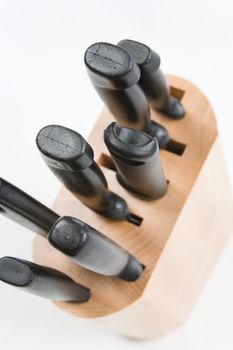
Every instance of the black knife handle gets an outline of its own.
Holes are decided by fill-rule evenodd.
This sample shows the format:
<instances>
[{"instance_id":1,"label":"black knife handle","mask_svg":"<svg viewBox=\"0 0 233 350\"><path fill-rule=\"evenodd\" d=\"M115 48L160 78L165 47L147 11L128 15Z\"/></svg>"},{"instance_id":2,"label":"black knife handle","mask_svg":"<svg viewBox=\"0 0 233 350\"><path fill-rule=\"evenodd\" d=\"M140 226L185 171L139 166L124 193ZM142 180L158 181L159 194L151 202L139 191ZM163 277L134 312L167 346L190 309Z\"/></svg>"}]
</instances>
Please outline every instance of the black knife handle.
<instances>
[{"instance_id":1,"label":"black knife handle","mask_svg":"<svg viewBox=\"0 0 233 350\"><path fill-rule=\"evenodd\" d=\"M114 117L121 125L144 131L157 138L161 148L165 148L169 140L169 136L166 129L159 124L150 120L150 113L148 101L143 91L138 83L140 78L140 70L138 65L131 58L127 51L117 46L107 43L97 43L92 45L86 50L84 59L90 79L97 92L108 108Z\"/></svg>"},{"instance_id":2,"label":"black knife handle","mask_svg":"<svg viewBox=\"0 0 233 350\"><path fill-rule=\"evenodd\" d=\"M80 220L66 216L58 219L51 229L48 237L49 241L54 247L70 257L75 263L87 269L100 274L108 276L117 277L127 281L135 281L140 277L143 271L143 267L135 258L122 248L98 231Z\"/></svg>"},{"instance_id":3,"label":"black knife handle","mask_svg":"<svg viewBox=\"0 0 233 350\"><path fill-rule=\"evenodd\" d=\"M57 214L45 206L41 203L10 183L0 177L0 213L4 215L10 219L22 225L27 228L40 234L46 237L50 229L53 224L59 217Z\"/></svg>"},{"instance_id":4,"label":"black knife handle","mask_svg":"<svg viewBox=\"0 0 233 350\"><path fill-rule=\"evenodd\" d=\"M137 42L132 40L123 40L118 43L118 46L126 50L130 55L135 62L139 65L141 73L139 83L147 97L153 109L160 109L169 116L174 119L179 119L184 117L185 111L183 106L178 99L170 95L169 88L168 84L164 75L160 68L160 58L158 54L153 51L147 46L142 43Z\"/></svg>"},{"instance_id":5,"label":"black knife handle","mask_svg":"<svg viewBox=\"0 0 233 350\"><path fill-rule=\"evenodd\" d=\"M25 291L36 295L45 298L56 301L73 301L82 303L87 301L90 297L90 291L86 288L74 282L73 280L63 273L57 270L43 266L21 259L10 257L4 257L0 259L0 280L6 283Z\"/></svg>"},{"instance_id":6,"label":"black knife handle","mask_svg":"<svg viewBox=\"0 0 233 350\"><path fill-rule=\"evenodd\" d=\"M157 199L161 197L166 193L167 187L167 183L160 158L160 155L158 143L156 139L143 132L132 129L121 127L114 122L109 125L104 132L104 141L112 157L117 169L117 178L122 185L129 190L141 195Z\"/></svg>"},{"instance_id":7,"label":"black knife handle","mask_svg":"<svg viewBox=\"0 0 233 350\"><path fill-rule=\"evenodd\" d=\"M107 182L103 173L99 166L94 160L94 153L91 147L80 134L70 129L56 125L51 125L43 128L38 134L36 140L37 146L46 164L59 180L85 205L97 212L114 220L122 220L127 218L128 214L128 206L124 199L112 192L108 190Z\"/></svg>"}]
</instances>

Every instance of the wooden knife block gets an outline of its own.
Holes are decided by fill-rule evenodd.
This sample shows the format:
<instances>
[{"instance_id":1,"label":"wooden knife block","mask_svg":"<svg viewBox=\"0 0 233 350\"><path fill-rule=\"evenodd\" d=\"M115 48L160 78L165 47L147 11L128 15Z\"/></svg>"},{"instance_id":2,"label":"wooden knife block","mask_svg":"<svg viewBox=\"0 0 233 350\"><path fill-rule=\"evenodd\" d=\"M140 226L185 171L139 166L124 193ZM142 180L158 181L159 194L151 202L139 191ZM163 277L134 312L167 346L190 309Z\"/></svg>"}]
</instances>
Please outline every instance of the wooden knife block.
<instances>
[{"instance_id":1,"label":"wooden knife block","mask_svg":"<svg viewBox=\"0 0 233 350\"><path fill-rule=\"evenodd\" d=\"M109 184L110 189L127 200L131 212L143 220L140 226L127 222L113 222L88 209L63 187L52 208L61 215L70 215L87 222L123 247L137 258L145 267L143 275L137 282L129 283L116 278L104 277L76 266L64 255L53 248L44 238L37 236L34 242L34 260L38 263L56 268L64 272L78 282L91 289L92 297L86 304L70 302L57 302L56 305L62 309L77 316L95 319L131 338L143 339L157 337L171 331L184 322L233 229L232 199L226 173L213 111L205 96L191 83L181 78L168 75L171 94L182 100L187 114L183 120L172 120L158 112L152 112L152 118L165 126L168 130L173 141L169 147L172 151L161 150L161 156L166 176L169 183L167 194L161 199L148 201L138 197L122 188L116 179L114 168L102 138L104 128L114 119L106 109L98 119L88 140L95 151L95 158L100 164Z\"/></svg>"}]
</instances>

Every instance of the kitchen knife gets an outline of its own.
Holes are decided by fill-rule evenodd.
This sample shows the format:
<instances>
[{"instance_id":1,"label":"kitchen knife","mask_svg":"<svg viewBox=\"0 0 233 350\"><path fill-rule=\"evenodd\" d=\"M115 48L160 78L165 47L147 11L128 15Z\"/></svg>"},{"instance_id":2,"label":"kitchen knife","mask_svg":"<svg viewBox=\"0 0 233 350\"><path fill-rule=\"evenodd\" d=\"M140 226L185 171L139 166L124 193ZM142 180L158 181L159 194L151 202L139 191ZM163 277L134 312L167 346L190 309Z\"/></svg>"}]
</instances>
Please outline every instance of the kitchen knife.
<instances>
[{"instance_id":1,"label":"kitchen knife","mask_svg":"<svg viewBox=\"0 0 233 350\"><path fill-rule=\"evenodd\" d=\"M58 215L48 208L21 190L5 180L0 177L0 213L5 216L29 229L38 233L44 236L47 236L49 230L53 224L59 217Z\"/></svg>"},{"instance_id":2,"label":"kitchen knife","mask_svg":"<svg viewBox=\"0 0 233 350\"><path fill-rule=\"evenodd\" d=\"M80 220L68 216L64 216L57 220L51 229L48 237L49 241L54 247L70 257L77 264L97 273L108 276L117 277L127 281L135 281L140 277L143 271L143 267L135 258L122 248L95 229Z\"/></svg>"},{"instance_id":3,"label":"kitchen knife","mask_svg":"<svg viewBox=\"0 0 233 350\"><path fill-rule=\"evenodd\" d=\"M150 120L150 113L148 101L141 87L138 83L140 79L140 70L138 65L132 59L128 52L120 47L107 43L97 43L92 45L86 50L84 59L90 79L97 92L108 108L114 117L121 125L144 131L157 138L160 148L166 148L169 141L169 136L167 131L162 125Z\"/></svg>"},{"instance_id":4,"label":"kitchen knife","mask_svg":"<svg viewBox=\"0 0 233 350\"><path fill-rule=\"evenodd\" d=\"M117 178L122 185L129 190L141 195L157 199L163 196L166 192L167 188L167 184L160 158L159 146L156 138L137 130L121 127L114 122L109 125L104 132L104 140L107 147L117 168Z\"/></svg>"},{"instance_id":5,"label":"kitchen knife","mask_svg":"<svg viewBox=\"0 0 233 350\"><path fill-rule=\"evenodd\" d=\"M141 74L140 78L139 83L147 97L153 109L160 109L169 116L174 119L179 119L184 117L185 113L184 107L179 100L174 97L170 95L169 88L168 84L164 75L160 68L160 58L158 54L150 49L149 47L141 43L131 40L123 40L118 43L118 46L124 49L129 53L133 60L133 61L137 63L140 68Z\"/></svg>"},{"instance_id":6,"label":"kitchen knife","mask_svg":"<svg viewBox=\"0 0 233 350\"><path fill-rule=\"evenodd\" d=\"M41 234L42 236L47 237L50 230L54 231L57 221L61 217L25 193L9 183L2 179L1 178L0 197L0 213L31 230ZM134 278L134 272L133 268L135 265L138 270L141 266L136 259L132 257L125 251L114 243L113 242L109 243L109 239L83 222L77 219L77 223L81 223L101 237L100 241L97 240L97 246L96 248L93 240L89 240L91 244L87 243L83 251L80 243L78 247L80 253L77 262L88 269L104 274L107 269L103 266L98 264L98 260L94 259L99 252L105 254L103 258L105 262L114 267L116 265L115 269L122 265L122 261L117 262L117 251L119 251L118 259L124 259L124 257L128 257L129 261L129 267L126 267L126 272L127 274L129 269L130 278ZM74 232L71 232L73 236L70 236L69 227L64 226L64 230L63 231L59 225L59 236L60 242L66 242L66 248L68 251L72 250L73 244L78 243L71 238L74 237L80 238L80 227L78 224L74 226L78 231L76 236ZM51 233L49 236L49 242L56 248L56 239L51 239ZM118 278L126 279L123 273ZM103 250L99 249L101 244L103 245ZM58 245L57 249L61 250L58 241ZM93 265L97 262L97 266ZM100 261L102 258L99 257Z\"/></svg>"},{"instance_id":7,"label":"kitchen knife","mask_svg":"<svg viewBox=\"0 0 233 350\"><path fill-rule=\"evenodd\" d=\"M11 257L4 257L0 259L0 280L8 284L30 293L34 294L41 297L56 301L73 301L82 303L87 301L90 297L90 291L86 288L76 283L69 277L63 273L54 269L36 264L25 260Z\"/></svg>"},{"instance_id":8,"label":"kitchen knife","mask_svg":"<svg viewBox=\"0 0 233 350\"><path fill-rule=\"evenodd\" d=\"M94 153L91 147L79 133L65 127L56 125L50 125L43 128L38 134L36 140L37 146L45 162L50 169L61 182L84 204L95 211L114 220L125 220L128 216L128 206L124 199L112 192L108 190L107 182L103 173L99 166L94 160Z\"/></svg>"}]
</instances>

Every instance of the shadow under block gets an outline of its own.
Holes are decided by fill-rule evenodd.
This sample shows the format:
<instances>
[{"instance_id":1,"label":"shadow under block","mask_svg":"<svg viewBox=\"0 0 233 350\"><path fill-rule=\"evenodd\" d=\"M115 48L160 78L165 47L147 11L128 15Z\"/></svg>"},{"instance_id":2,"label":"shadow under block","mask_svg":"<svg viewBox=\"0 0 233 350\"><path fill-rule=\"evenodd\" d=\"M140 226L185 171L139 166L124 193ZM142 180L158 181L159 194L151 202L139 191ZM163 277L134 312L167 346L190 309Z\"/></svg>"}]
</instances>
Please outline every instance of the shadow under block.
<instances>
[{"instance_id":1,"label":"shadow under block","mask_svg":"<svg viewBox=\"0 0 233 350\"><path fill-rule=\"evenodd\" d=\"M80 283L90 288L92 292L91 300L84 304L57 302L57 306L77 316L95 319L129 337L141 339L157 337L169 332L184 322L224 246L229 238L233 229L232 201L219 140L214 114L205 96L191 83L181 78L168 75L168 79L172 94L181 97L186 111L186 117L181 120L172 120L157 112L152 112L152 118L165 126L174 140L187 145L181 156L164 150L160 151L166 176L170 182L167 194L159 200L147 201L134 196L119 185L113 170L102 167L109 183L109 187L128 201L131 212L143 218L141 225L136 226L128 222L111 222L82 205L77 199L64 188L60 191L53 207L60 215L70 215L81 219L102 232L134 255L146 267L143 275L137 282L129 283L113 278L101 276L74 265L68 258L57 251L42 237L37 236L34 242L34 261L59 269ZM96 160L103 158L103 154L109 155L102 138L104 129L113 119L106 109L98 119L88 140L95 151Z\"/></svg>"}]
</instances>

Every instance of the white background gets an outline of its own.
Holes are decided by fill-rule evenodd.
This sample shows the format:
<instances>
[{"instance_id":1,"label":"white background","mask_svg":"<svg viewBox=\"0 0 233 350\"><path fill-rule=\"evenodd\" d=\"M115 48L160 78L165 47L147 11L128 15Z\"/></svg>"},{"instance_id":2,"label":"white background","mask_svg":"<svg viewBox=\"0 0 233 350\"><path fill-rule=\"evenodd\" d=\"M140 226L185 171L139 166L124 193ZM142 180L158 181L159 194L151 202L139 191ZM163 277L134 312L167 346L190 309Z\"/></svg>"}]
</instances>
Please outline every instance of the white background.
<instances>
[{"instance_id":1,"label":"white background","mask_svg":"<svg viewBox=\"0 0 233 350\"><path fill-rule=\"evenodd\" d=\"M232 90L233 66L232 40L233 24L232 16L233 10L231 0L211 1L200 0L118 1L107 0L101 1L39 0L41 1L0 0L0 176L26 191L47 205L51 205L60 185L43 163L35 146L35 136L40 128L51 123L57 123L77 130L86 137L103 105L88 80L83 63L83 55L86 48L95 41L107 41L115 43L124 38L131 38L146 43L159 53L162 59L162 71L183 76L191 80L203 90L211 102L216 113L230 178L233 184ZM0 350L53 349L92 348L113 349L164 349L233 350L233 272L233 241L226 249L204 289L187 323L173 334L152 342L135 342L122 338L92 322L72 317L55 308L50 302L24 293L0 283ZM33 234L0 216L0 256L9 255L31 259L31 245Z\"/></svg>"}]
</instances>

